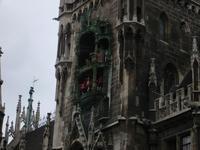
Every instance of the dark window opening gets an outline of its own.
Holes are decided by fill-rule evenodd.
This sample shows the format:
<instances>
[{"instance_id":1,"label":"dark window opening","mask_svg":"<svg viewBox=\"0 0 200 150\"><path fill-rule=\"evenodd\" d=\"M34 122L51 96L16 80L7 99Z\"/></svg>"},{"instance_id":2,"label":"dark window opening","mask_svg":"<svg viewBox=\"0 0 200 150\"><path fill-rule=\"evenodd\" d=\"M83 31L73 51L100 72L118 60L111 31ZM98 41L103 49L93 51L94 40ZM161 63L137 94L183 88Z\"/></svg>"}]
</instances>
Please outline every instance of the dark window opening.
<instances>
[{"instance_id":1,"label":"dark window opening","mask_svg":"<svg viewBox=\"0 0 200 150\"><path fill-rule=\"evenodd\" d=\"M173 92L175 90L176 86L178 83L178 74L177 70L175 66L171 64L168 64L165 69L164 74L164 93L166 94L170 92Z\"/></svg>"},{"instance_id":2,"label":"dark window opening","mask_svg":"<svg viewBox=\"0 0 200 150\"><path fill-rule=\"evenodd\" d=\"M139 30L141 29L137 30L135 37L136 45L136 57L138 57L138 58L142 56L142 51L143 43L141 30Z\"/></svg>"},{"instance_id":3,"label":"dark window opening","mask_svg":"<svg viewBox=\"0 0 200 150\"><path fill-rule=\"evenodd\" d=\"M120 63L120 83L123 84L123 70L124 66L123 68L124 64L124 38L123 33L121 30L118 34L119 47L119 51Z\"/></svg>"},{"instance_id":4,"label":"dark window opening","mask_svg":"<svg viewBox=\"0 0 200 150\"><path fill-rule=\"evenodd\" d=\"M187 96L188 94L188 88L186 87L184 87L184 95Z\"/></svg>"},{"instance_id":5,"label":"dark window opening","mask_svg":"<svg viewBox=\"0 0 200 150\"><path fill-rule=\"evenodd\" d=\"M106 33L106 27L105 26L101 26L100 29L101 33L104 34Z\"/></svg>"},{"instance_id":6,"label":"dark window opening","mask_svg":"<svg viewBox=\"0 0 200 150\"><path fill-rule=\"evenodd\" d=\"M176 138L170 138L172 139L168 139L166 142L166 149L169 150L177 150L176 147Z\"/></svg>"},{"instance_id":7,"label":"dark window opening","mask_svg":"<svg viewBox=\"0 0 200 150\"><path fill-rule=\"evenodd\" d=\"M109 42L107 39L103 39L99 40L98 44L98 48L96 54L96 56L97 62L102 63L103 62L107 62L109 58L108 59L109 55L108 57Z\"/></svg>"},{"instance_id":8,"label":"dark window opening","mask_svg":"<svg viewBox=\"0 0 200 150\"><path fill-rule=\"evenodd\" d=\"M63 29L63 25L61 25L60 28L59 36L58 49L57 57L59 58L64 54L65 50L65 37Z\"/></svg>"},{"instance_id":9,"label":"dark window opening","mask_svg":"<svg viewBox=\"0 0 200 150\"><path fill-rule=\"evenodd\" d=\"M159 30L160 35L160 39L163 40L167 41L165 40L167 40L168 30L168 20L167 16L163 13L160 17L160 23L159 21L160 27L160 32Z\"/></svg>"},{"instance_id":10,"label":"dark window opening","mask_svg":"<svg viewBox=\"0 0 200 150\"><path fill-rule=\"evenodd\" d=\"M98 45L98 49L101 50L108 50L109 46L109 41L106 39L101 39L100 41L99 39Z\"/></svg>"},{"instance_id":11,"label":"dark window opening","mask_svg":"<svg viewBox=\"0 0 200 150\"><path fill-rule=\"evenodd\" d=\"M132 20L134 12L134 7L133 9L134 1L133 0L129 0L129 13L130 17L129 15L129 20Z\"/></svg>"},{"instance_id":12,"label":"dark window opening","mask_svg":"<svg viewBox=\"0 0 200 150\"><path fill-rule=\"evenodd\" d=\"M95 37L94 33L90 32L88 33L87 33L81 36L80 41L80 46L79 61L79 66L82 66L91 64L92 59L91 58L92 53L94 53L95 47Z\"/></svg>"},{"instance_id":13,"label":"dark window opening","mask_svg":"<svg viewBox=\"0 0 200 150\"><path fill-rule=\"evenodd\" d=\"M137 21L140 22L141 22L142 16L142 11L141 7L137 7Z\"/></svg>"},{"instance_id":14,"label":"dark window opening","mask_svg":"<svg viewBox=\"0 0 200 150\"><path fill-rule=\"evenodd\" d=\"M142 9L143 5L142 0L137 0L137 9L136 7L137 15L137 21L140 22L141 22L143 16L142 15Z\"/></svg>"},{"instance_id":15,"label":"dark window opening","mask_svg":"<svg viewBox=\"0 0 200 150\"><path fill-rule=\"evenodd\" d=\"M132 29L129 27L125 30L125 54L127 57L129 54L132 58L133 54L133 50L134 45L133 41L134 43L134 38Z\"/></svg>"},{"instance_id":16,"label":"dark window opening","mask_svg":"<svg viewBox=\"0 0 200 150\"><path fill-rule=\"evenodd\" d=\"M194 84L193 82L194 86L194 90L198 90L198 79L199 75L198 70L198 63L196 59L193 64L194 76L194 82L193 80Z\"/></svg>"}]
</instances>

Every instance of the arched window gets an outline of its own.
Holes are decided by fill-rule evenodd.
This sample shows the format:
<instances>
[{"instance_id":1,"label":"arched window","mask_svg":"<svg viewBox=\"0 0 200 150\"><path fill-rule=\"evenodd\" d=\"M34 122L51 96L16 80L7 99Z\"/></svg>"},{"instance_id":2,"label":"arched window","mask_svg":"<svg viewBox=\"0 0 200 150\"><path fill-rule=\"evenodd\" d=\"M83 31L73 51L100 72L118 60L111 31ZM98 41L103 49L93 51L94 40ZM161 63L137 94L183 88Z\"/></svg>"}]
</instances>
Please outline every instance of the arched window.
<instances>
[{"instance_id":1,"label":"arched window","mask_svg":"<svg viewBox=\"0 0 200 150\"><path fill-rule=\"evenodd\" d=\"M167 64L164 71L164 94L166 94L174 90L177 84L179 83L178 78L178 72L176 68L173 64L169 63L171 64Z\"/></svg>"},{"instance_id":2,"label":"arched window","mask_svg":"<svg viewBox=\"0 0 200 150\"><path fill-rule=\"evenodd\" d=\"M95 34L92 32L88 32L86 33L81 36L79 46L80 46L79 53L79 66L83 66L88 64L91 63L92 59L91 61L91 57L92 55L90 54L94 53L95 47Z\"/></svg>"},{"instance_id":3,"label":"arched window","mask_svg":"<svg viewBox=\"0 0 200 150\"><path fill-rule=\"evenodd\" d=\"M199 76L198 66L199 66L197 61L196 58L193 64L193 80L194 84L193 82L194 86L194 88L193 86L194 90L198 90L198 81L199 79L198 80Z\"/></svg>"},{"instance_id":4,"label":"arched window","mask_svg":"<svg viewBox=\"0 0 200 150\"><path fill-rule=\"evenodd\" d=\"M60 26L59 37L58 46L58 50L57 57L59 58L64 54L65 50L65 39L63 25Z\"/></svg>"},{"instance_id":5,"label":"arched window","mask_svg":"<svg viewBox=\"0 0 200 150\"><path fill-rule=\"evenodd\" d=\"M159 24L159 29L160 39L166 41L167 40L168 32L168 19L165 13L163 13L160 15Z\"/></svg>"},{"instance_id":6,"label":"arched window","mask_svg":"<svg viewBox=\"0 0 200 150\"><path fill-rule=\"evenodd\" d=\"M119 31L118 35L119 49L120 64L120 78L119 76L120 79L120 83L123 84L123 75L124 61L124 40L123 31L121 31L123 30Z\"/></svg>"}]
</instances>

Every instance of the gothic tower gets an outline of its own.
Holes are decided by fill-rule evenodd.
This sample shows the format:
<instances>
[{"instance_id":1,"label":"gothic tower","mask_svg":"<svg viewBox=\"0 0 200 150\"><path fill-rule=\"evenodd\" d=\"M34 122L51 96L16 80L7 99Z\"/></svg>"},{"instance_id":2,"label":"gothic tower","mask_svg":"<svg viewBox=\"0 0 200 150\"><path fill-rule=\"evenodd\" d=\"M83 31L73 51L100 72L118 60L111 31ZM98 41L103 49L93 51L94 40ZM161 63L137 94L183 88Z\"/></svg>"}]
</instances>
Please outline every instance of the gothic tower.
<instances>
[{"instance_id":1,"label":"gothic tower","mask_svg":"<svg viewBox=\"0 0 200 150\"><path fill-rule=\"evenodd\" d=\"M200 123L199 82L199 68L198 39L192 40L193 35L199 35L200 31L199 23L200 19L200 5L199 0L178 0L174 1L164 0L157 1L153 0L60 0L59 15L57 19L59 21L58 42L58 47L55 67L56 69L56 78L57 82L55 99L56 103L56 116L54 130L53 149L86 150L104 150L108 149L117 150L142 150L146 149L165 150L184 149L188 144L190 148L198 149L198 136Z\"/></svg>"}]
</instances>

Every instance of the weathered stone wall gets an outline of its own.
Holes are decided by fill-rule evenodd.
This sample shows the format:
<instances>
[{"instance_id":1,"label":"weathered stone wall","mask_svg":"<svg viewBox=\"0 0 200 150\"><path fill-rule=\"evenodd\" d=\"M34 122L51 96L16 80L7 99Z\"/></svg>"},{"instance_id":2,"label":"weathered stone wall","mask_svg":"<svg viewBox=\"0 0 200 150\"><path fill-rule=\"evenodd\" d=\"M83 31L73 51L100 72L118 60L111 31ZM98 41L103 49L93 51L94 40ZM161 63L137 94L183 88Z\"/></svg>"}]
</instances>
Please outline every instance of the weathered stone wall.
<instances>
[{"instance_id":1,"label":"weathered stone wall","mask_svg":"<svg viewBox=\"0 0 200 150\"><path fill-rule=\"evenodd\" d=\"M136 22L126 22L126 26L131 26L135 33L133 41L137 44L137 48L133 48L135 55L135 63L134 73L131 74L135 81L133 86L134 91L129 91L127 84L129 80L128 72L124 67L124 81L123 85L119 82L120 74L120 62L118 36L118 32L121 27L118 23L118 0L108 0L102 1L104 5L100 5L91 12L91 19L95 19L98 18L103 21L107 21L111 24L112 30L111 50L112 52L112 74L111 93L109 115L109 119L105 124L105 126L114 123L113 127L106 128L105 135L109 135L112 134L112 144L114 150L122 149L125 150L134 149L138 148L138 150L147 149L147 138L148 132L143 125L132 125L131 121L127 117L135 116L139 118L148 118L148 113L149 89L148 85L149 79L149 71L151 58L155 58L157 80L158 84L156 92L162 94L162 84L165 73L165 68L168 63L173 64L177 69L180 83L190 68L191 39L193 35L199 35L200 31L200 15L195 13L183 6L183 7L174 2L166 0L146 0L144 4L144 24ZM63 129L65 132L58 134L63 134L62 137L63 143L67 143L67 137L70 133L72 129L72 115L73 107L77 100L74 93L76 88L77 80L76 72L77 62L77 41L79 33L81 30L81 24L78 17L85 9L91 7L91 1L86 1L73 11L65 11L67 6L61 2L60 10L59 23L65 27L69 22L71 25L71 42L70 55L67 61L71 63L68 68L68 80L60 84L67 84L63 93L59 93L65 95L61 101L64 101L62 109L64 109L61 119L64 123ZM160 17L164 13L167 17L167 40L162 40L159 34L160 30ZM130 112L124 119L123 116L126 111ZM120 115L124 120L122 121L118 121ZM140 35L140 43L136 40ZM135 147L130 145L135 142ZM143 31L137 33L138 29ZM59 132L59 128L54 132ZM56 125L58 128L62 125ZM133 94L135 96L128 96ZM134 131L133 128L137 128Z\"/></svg>"}]
</instances>

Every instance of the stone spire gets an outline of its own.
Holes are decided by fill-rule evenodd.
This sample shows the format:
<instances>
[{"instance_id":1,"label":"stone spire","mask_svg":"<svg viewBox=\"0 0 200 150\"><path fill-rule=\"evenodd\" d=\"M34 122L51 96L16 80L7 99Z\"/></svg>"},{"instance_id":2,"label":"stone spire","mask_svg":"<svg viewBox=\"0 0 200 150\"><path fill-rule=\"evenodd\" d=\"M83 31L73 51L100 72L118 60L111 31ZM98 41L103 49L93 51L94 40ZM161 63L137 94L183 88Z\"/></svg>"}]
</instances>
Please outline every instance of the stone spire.
<instances>
[{"instance_id":1,"label":"stone spire","mask_svg":"<svg viewBox=\"0 0 200 150\"><path fill-rule=\"evenodd\" d=\"M199 63L199 55L197 41L196 36L193 37L192 51L191 60L191 62L192 66L194 62L196 59Z\"/></svg>"},{"instance_id":2,"label":"stone spire","mask_svg":"<svg viewBox=\"0 0 200 150\"><path fill-rule=\"evenodd\" d=\"M155 68L155 58L151 58L150 70L149 75L149 81L148 86L150 86L151 84L155 84L153 85L157 86L157 78Z\"/></svg>"},{"instance_id":3,"label":"stone spire","mask_svg":"<svg viewBox=\"0 0 200 150\"><path fill-rule=\"evenodd\" d=\"M38 102L38 104L35 118L35 128L38 128L40 119L40 102Z\"/></svg>"},{"instance_id":4,"label":"stone spire","mask_svg":"<svg viewBox=\"0 0 200 150\"><path fill-rule=\"evenodd\" d=\"M5 131L5 140L7 144L9 137L9 117L8 115L7 119Z\"/></svg>"},{"instance_id":5,"label":"stone spire","mask_svg":"<svg viewBox=\"0 0 200 150\"><path fill-rule=\"evenodd\" d=\"M22 95L19 95L19 98L16 111L16 115L15 128L15 136L18 136L20 134L20 130L21 116L20 117L21 113L21 101Z\"/></svg>"},{"instance_id":6,"label":"stone spire","mask_svg":"<svg viewBox=\"0 0 200 150\"><path fill-rule=\"evenodd\" d=\"M50 148L50 140L49 142L50 138L50 127L51 117L51 113L48 113L47 115L47 119L45 129L43 136L43 145L42 150L49 150Z\"/></svg>"},{"instance_id":7,"label":"stone spire","mask_svg":"<svg viewBox=\"0 0 200 150\"><path fill-rule=\"evenodd\" d=\"M32 113L33 109L32 106L33 100L32 96L33 98L34 89L35 88L31 87L29 92L30 98L28 100L28 105L27 110L26 119L25 123L26 131L27 132L31 131L32 121Z\"/></svg>"},{"instance_id":8,"label":"stone spire","mask_svg":"<svg viewBox=\"0 0 200 150\"><path fill-rule=\"evenodd\" d=\"M1 77L1 57L3 53L2 50L1 46L0 48L0 142L1 144L2 136L2 131L3 121L5 113L3 112L5 112L5 108L2 104L2 87L3 81Z\"/></svg>"},{"instance_id":9,"label":"stone spire","mask_svg":"<svg viewBox=\"0 0 200 150\"><path fill-rule=\"evenodd\" d=\"M200 74L199 72L200 60L198 48L196 36L194 36L193 39L193 44L191 58L191 62L192 78L192 88L193 92L192 101L200 101L200 82L199 84L200 79L199 74Z\"/></svg>"},{"instance_id":10,"label":"stone spire","mask_svg":"<svg viewBox=\"0 0 200 150\"><path fill-rule=\"evenodd\" d=\"M14 128L13 121L11 121L11 125L9 131L9 132L14 139Z\"/></svg>"}]
</instances>

